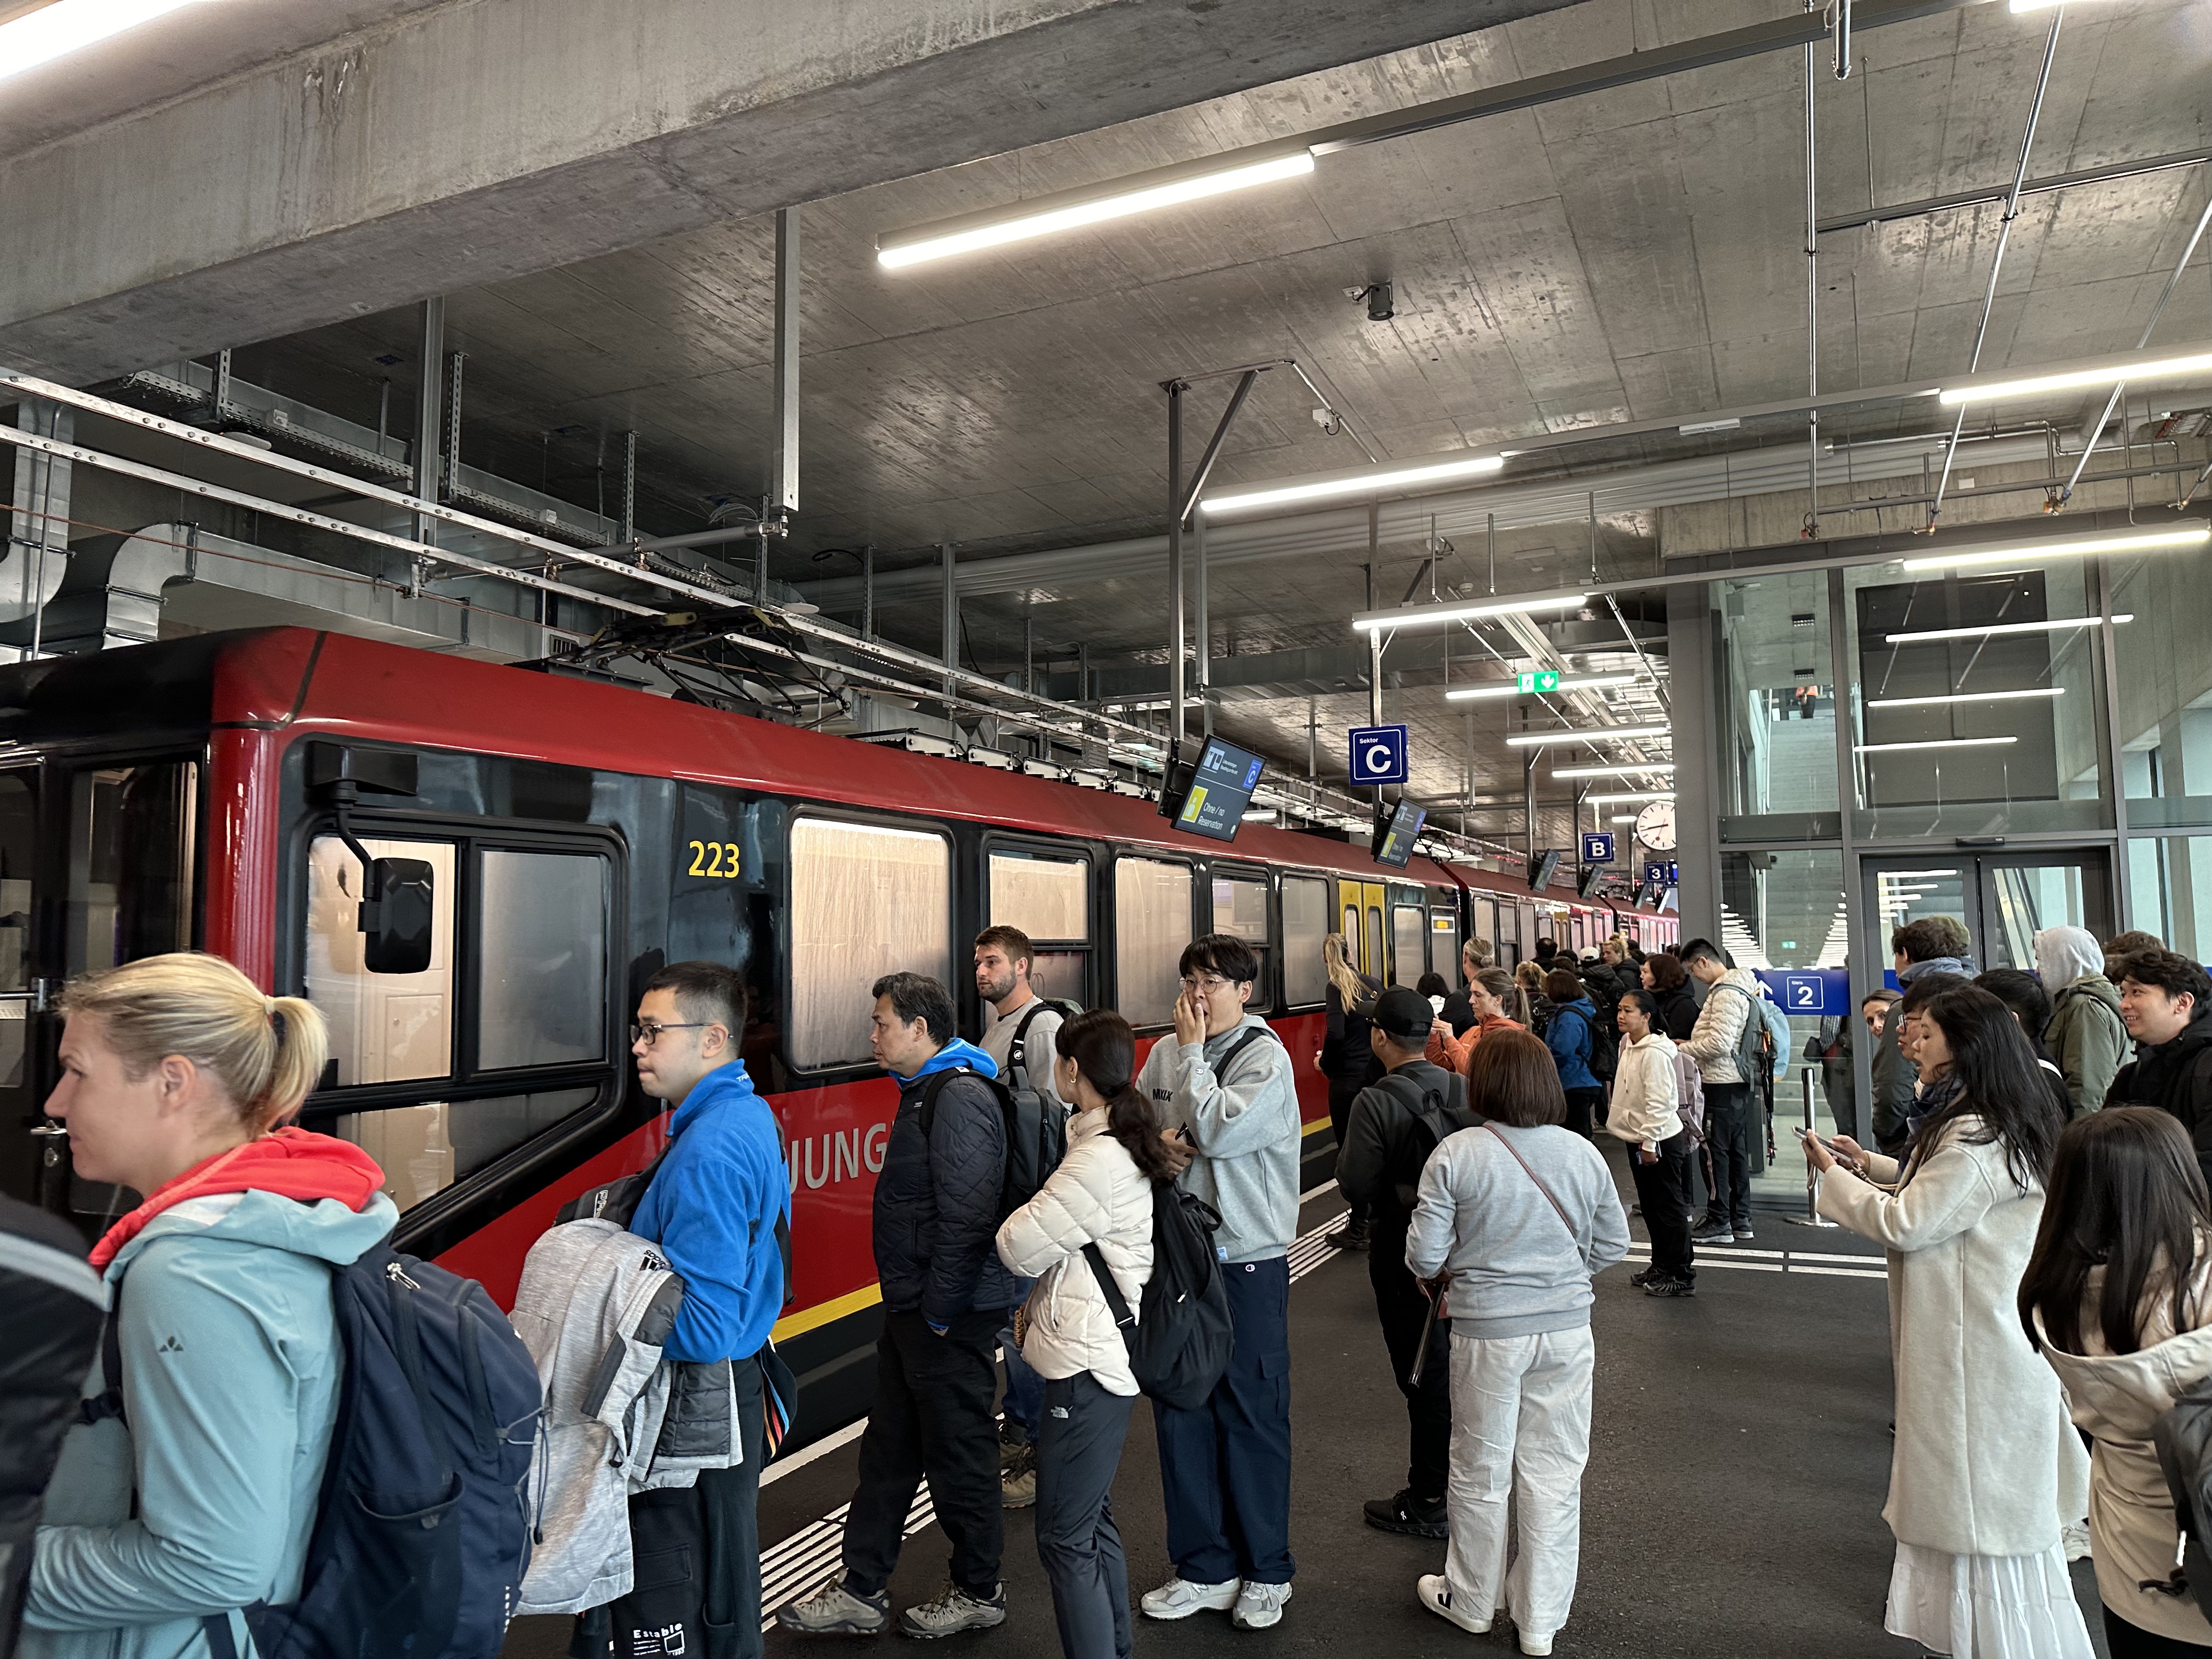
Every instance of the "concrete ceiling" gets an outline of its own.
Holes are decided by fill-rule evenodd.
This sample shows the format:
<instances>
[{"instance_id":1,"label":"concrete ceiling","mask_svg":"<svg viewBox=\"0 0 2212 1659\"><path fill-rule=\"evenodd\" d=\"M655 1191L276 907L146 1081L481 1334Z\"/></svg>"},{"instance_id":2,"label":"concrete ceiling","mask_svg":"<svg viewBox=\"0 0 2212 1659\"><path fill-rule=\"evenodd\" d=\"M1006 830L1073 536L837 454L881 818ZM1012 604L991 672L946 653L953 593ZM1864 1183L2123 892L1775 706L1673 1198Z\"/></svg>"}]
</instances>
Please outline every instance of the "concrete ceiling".
<instances>
[{"instance_id":1,"label":"concrete ceiling","mask_svg":"<svg viewBox=\"0 0 2212 1659\"><path fill-rule=\"evenodd\" d=\"M975 559L1158 533L1166 489L1162 379L1259 358L1294 356L1386 458L1790 397L1806 386L1802 54L1782 52L1325 156L1312 178L993 253L887 272L872 257L879 232L1795 12L1777 0L1593 0L1584 4L813 204L803 210L802 514L775 574L798 582L857 568L829 550L876 545L884 570L932 560L940 541ZM449 296L449 343L469 352L463 451L471 460L593 506L618 475L621 432L638 432L643 526L661 532L697 528L713 501L762 489L769 446L772 221L754 217ZM2049 21L1984 3L1863 35L1853 79L1816 78L1822 214L2008 183ZM2198 167L2029 198L2014 230L1983 369L2131 349L2208 187ZM2116 0L2069 9L2029 173L2046 175L2212 145L2212 0ZM1964 372L2000 223L1989 206L1835 234L1821 239L1821 385L1872 386ZM1019 666L1027 619L1042 657L1163 660L1163 604L1156 579L1070 580L964 601L969 651L991 672ZM1215 653L1345 646L1346 616L1368 604L1363 554L1340 551L1223 571L1211 594ZM372 422L381 379L414 374L415 318L394 311L240 352L240 373ZM1264 380L1224 450L1218 481L1262 480L1358 464L1359 450L1313 424L1304 389L1280 374ZM1417 793L1519 788L1519 765L1497 743L1502 705L1483 704L1472 756L1463 714L1412 689L1397 695L1417 728ZM1225 708L1225 725L1302 759L1310 690L1327 732L1366 714L1365 691L1309 684ZM1589 567L1590 527L1563 525L1500 534L1508 588L1561 585ZM2199 261L2160 325L2160 341L2212 337L2212 293ZM1929 410L1890 407L1832 417L1826 430L1869 436L1929 429ZM1654 550L1654 518L1626 514L1596 527L1607 562ZM907 644L936 649L935 603L889 607L878 624ZM1399 603L1423 553L1403 541L1385 547L1379 600ZM1485 580L1489 550L1462 538L1439 573L1445 584ZM1393 282L1397 316L1373 324L1345 289ZM1194 398L1194 451L1226 387L1216 381ZM1634 665L1626 653L1577 652L1577 666ZM1709 452L1704 444L1644 444L1645 457ZM2034 413L2079 422L2076 398Z\"/></svg>"}]
</instances>

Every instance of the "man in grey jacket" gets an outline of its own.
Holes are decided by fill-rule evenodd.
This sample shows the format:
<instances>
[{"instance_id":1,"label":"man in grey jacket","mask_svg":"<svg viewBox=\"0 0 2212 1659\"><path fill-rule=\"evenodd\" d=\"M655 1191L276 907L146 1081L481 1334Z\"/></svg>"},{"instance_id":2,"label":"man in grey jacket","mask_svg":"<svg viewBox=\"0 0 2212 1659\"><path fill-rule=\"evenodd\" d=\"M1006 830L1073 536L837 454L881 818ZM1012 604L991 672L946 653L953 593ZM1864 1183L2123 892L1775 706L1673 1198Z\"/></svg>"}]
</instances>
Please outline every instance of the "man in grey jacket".
<instances>
[{"instance_id":1,"label":"man in grey jacket","mask_svg":"<svg viewBox=\"0 0 2212 1659\"><path fill-rule=\"evenodd\" d=\"M1216 1242L1234 1322L1234 1346L1228 1368L1206 1406L1190 1411L1154 1403L1173 1577L1141 1599L1147 1617L1177 1620L1203 1609L1230 1610L1238 1628L1261 1629L1279 1622L1295 1567L1289 1544L1291 1453L1286 1252L1296 1233L1302 1127L1290 1056L1264 1021L1244 1012L1260 973L1257 957L1241 939L1219 933L1194 939L1182 955L1174 1032L1156 1042L1135 1082L1163 1130L1179 1135L1196 1153L1181 1184L1221 1214Z\"/></svg>"}]
</instances>

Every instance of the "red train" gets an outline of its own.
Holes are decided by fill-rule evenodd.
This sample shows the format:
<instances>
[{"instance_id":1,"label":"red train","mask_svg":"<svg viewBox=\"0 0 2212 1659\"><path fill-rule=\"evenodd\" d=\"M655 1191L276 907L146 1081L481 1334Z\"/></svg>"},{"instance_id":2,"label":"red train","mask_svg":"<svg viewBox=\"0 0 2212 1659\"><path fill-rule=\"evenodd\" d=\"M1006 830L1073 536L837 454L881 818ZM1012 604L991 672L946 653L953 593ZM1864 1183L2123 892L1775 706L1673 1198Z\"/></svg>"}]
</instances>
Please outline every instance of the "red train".
<instances>
[{"instance_id":1,"label":"red train","mask_svg":"<svg viewBox=\"0 0 2212 1659\"><path fill-rule=\"evenodd\" d=\"M896 1092L867 1060L868 985L894 967L939 973L960 993L966 1030L980 1023L966 944L986 922L1013 922L1038 942L1041 987L1164 1029L1180 946L1196 932L1237 931L1268 964L1256 998L1295 1059L1309 1131L1309 1183L1327 1177L1326 1087L1312 1060L1322 1035L1322 937L1340 929L1377 976L1410 984L1431 965L1448 977L1471 923L1510 960L1543 929L1580 944L1623 924L1660 943L1671 921L1534 900L1524 886L1417 860L1401 872L1328 838L1253 826L1226 847L1176 830L1142 800L811 733L606 685L289 628L197 638L0 670L0 1069L21 1135L0 1136L0 1184L94 1225L115 1195L77 1180L39 1105L52 1083L51 994L70 973L195 945L231 957L264 986L311 996L331 1018L334 1059L302 1121L362 1142L382 1162L404 1214L401 1243L511 1297L526 1249L568 1196L647 1163L658 1142L653 1106L635 1088L624 1034L641 981L664 962L702 956L742 965L754 1002L742 1052L789 1137L797 1302L776 1333L807 1385L802 1435L817 1433L861 1410L878 1313L866 1215ZM356 921L362 868L340 836L334 776L398 778L410 793L362 792L349 826L374 858L416 859L430 870L431 953L419 972L371 972Z\"/></svg>"}]
</instances>

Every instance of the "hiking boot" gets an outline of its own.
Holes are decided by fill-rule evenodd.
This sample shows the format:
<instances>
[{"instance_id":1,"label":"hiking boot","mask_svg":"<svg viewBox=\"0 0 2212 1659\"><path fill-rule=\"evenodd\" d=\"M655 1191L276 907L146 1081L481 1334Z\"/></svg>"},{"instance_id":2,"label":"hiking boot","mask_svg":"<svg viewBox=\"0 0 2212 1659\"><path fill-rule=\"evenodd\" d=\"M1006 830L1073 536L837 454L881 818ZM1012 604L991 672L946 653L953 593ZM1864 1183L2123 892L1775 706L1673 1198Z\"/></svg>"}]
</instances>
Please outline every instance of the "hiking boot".
<instances>
[{"instance_id":1,"label":"hiking boot","mask_svg":"<svg viewBox=\"0 0 2212 1659\"><path fill-rule=\"evenodd\" d=\"M783 1628L808 1633L828 1634L876 1634L889 1628L892 1620L889 1589L872 1596L862 1596L847 1589L842 1573L833 1577L811 1595L785 1606L777 1614L777 1623Z\"/></svg>"},{"instance_id":2,"label":"hiking boot","mask_svg":"<svg viewBox=\"0 0 2212 1659\"><path fill-rule=\"evenodd\" d=\"M1347 1222L1325 1237L1324 1242L1328 1247L1340 1250L1367 1250L1370 1247L1369 1230L1365 1224Z\"/></svg>"},{"instance_id":3,"label":"hiking boot","mask_svg":"<svg viewBox=\"0 0 2212 1659\"><path fill-rule=\"evenodd\" d=\"M1632 1275L1629 1281L1633 1287L1643 1288L1652 1282L1657 1272L1656 1267L1649 1267Z\"/></svg>"},{"instance_id":4,"label":"hiking boot","mask_svg":"<svg viewBox=\"0 0 2212 1659\"><path fill-rule=\"evenodd\" d=\"M1241 1584L1236 1578L1216 1583L1193 1583L1177 1576L1142 1596L1139 1607L1146 1616L1160 1620L1177 1620L1202 1610L1229 1611L1237 1603Z\"/></svg>"},{"instance_id":5,"label":"hiking boot","mask_svg":"<svg viewBox=\"0 0 2212 1659\"><path fill-rule=\"evenodd\" d=\"M1417 1594L1422 1606L1472 1634L1486 1634L1492 1628L1492 1616L1484 1616L1478 1619L1470 1609L1455 1607L1449 1580L1441 1575L1424 1575L1417 1580Z\"/></svg>"},{"instance_id":6,"label":"hiking boot","mask_svg":"<svg viewBox=\"0 0 2212 1659\"><path fill-rule=\"evenodd\" d=\"M1414 1498L1409 1487L1386 1499L1368 1500L1363 1507L1366 1523L1378 1529L1396 1534L1441 1540L1448 1536L1447 1512L1443 1500L1424 1504Z\"/></svg>"},{"instance_id":7,"label":"hiking boot","mask_svg":"<svg viewBox=\"0 0 2212 1659\"><path fill-rule=\"evenodd\" d=\"M1027 1426L1017 1419L1009 1416L1002 1419L999 1427L999 1441L1002 1468L1008 1467L1018 1455L1030 1449L1033 1444L1031 1434Z\"/></svg>"},{"instance_id":8,"label":"hiking boot","mask_svg":"<svg viewBox=\"0 0 2212 1659\"><path fill-rule=\"evenodd\" d=\"M1707 1221L1692 1234L1692 1243L1701 1245L1733 1243L1735 1236L1728 1223Z\"/></svg>"},{"instance_id":9,"label":"hiking boot","mask_svg":"<svg viewBox=\"0 0 2212 1659\"><path fill-rule=\"evenodd\" d=\"M1231 1614L1231 1625L1239 1629L1252 1630L1268 1628L1280 1622L1283 1606L1291 1598L1292 1586L1289 1583L1265 1583L1246 1580L1240 1588Z\"/></svg>"},{"instance_id":10,"label":"hiking boot","mask_svg":"<svg viewBox=\"0 0 2212 1659\"><path fill-rule=\"evenodd\" d=\"M934 1639L971 1631L992 1628L1004 1623L1007 1613L1003 1583L995 1586L989 1598L981 1598L960 1587L948 1583L933 1600L904 1610L899 1620L901 1633L917 1639Z\"/></svg>"},{"instance_id":11,"label":"hiking boot","mask_svg":"<svg viewBox=\"0 0 2212 1659\"><path fill-rule=\"evenodd\" d=\"M1655 1297L1687 1297L1694 1295L1694 1285L1692 1280L1679 1277L1668 1276L1652 1279L1644 1288L1645 1296Z\"/></svg>"},{"instance_id":12,"label":"hiking boot","mask_svg":"<svg viewBox=\"0 0 2212 1659\"><path fill-rule=\"evenodd\" d=\"M1018 1509L1034 1506L1037 1495L1037 1474L1036 1448L1024 1443L1011 1455L1002 1470L1001 1486L1003 1509Z\"/></svg>"}]
</instances>

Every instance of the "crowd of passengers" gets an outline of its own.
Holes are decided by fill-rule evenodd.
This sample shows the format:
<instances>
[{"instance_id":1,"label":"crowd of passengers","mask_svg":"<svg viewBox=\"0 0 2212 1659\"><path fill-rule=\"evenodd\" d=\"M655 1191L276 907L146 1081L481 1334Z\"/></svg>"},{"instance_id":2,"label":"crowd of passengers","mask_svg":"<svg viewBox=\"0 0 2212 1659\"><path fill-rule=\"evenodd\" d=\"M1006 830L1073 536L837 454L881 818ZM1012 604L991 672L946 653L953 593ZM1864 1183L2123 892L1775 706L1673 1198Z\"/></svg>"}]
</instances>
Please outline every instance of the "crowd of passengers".
<instances>
[{"instance_id":1,"label":"crowd of passengers","mask_svg":"<svg viewBox=\"0 0 2212 1659\"><path fill-rule=\"evenodd\" d=\"M1823 1066L1838 1133L1803 1138L1820 1213L1887 1249L1896 1396L1887 1629L1959 1659L2086 1659L2092 1650L2067 1561L2092 1553L2113 1659L2212 1648L2212 1631L2185 1571L2153 1427L2212 1370L2212 978L2153 938L2053 927L2035 936L2038 972L1974 971L1962 927L1940 917L1897 929L1896 980L1861 1005L1875 1089L1863 1127L1850 1088L1851 1025L1824 1026L1801 1057L1782 1054L1756 979L1704 939L1649 957L1618 938L1582 963L1550 948L1509 974L1468 941L1461 985L1382 986L1331 936L1322 1049L1346 1217L1329 1243L1366 1253L1383 1344L1409 1415L1406 1485L1364 1507L1370 1525L1443 1545L1442 1566L1412 1586L1422 1607L1470 1634L1509 1620L1523 1654L1549 1654L1574 1597L1594 1370L1593 1278L1630 1254L1630 1219L1601 1141L1620 1147L1650 1246L1645 1296L1693 1295L1696 1251L1748 1242L1761 1084L1793 1057ZM900 1087L872 1204L883 1327L838 1570L785 1606L763 1609L757 1488L790 1403L769 1334L788 1302L789 1176L777 1123L737 1055L747 1015L743 981L719 963L678 963L649 979L630 1035L641 1086L669 1109L664 1153L621 1202L540 1240L514 1311L549 1407L525 1501L539 1553L491 1631L517 1610L574 1613L574 1655L756 1655L765 1620L805 1635L949 1637L1005 1621L1002 1511L1030 1505L1062 1649L1073 1659L1127 1659L1134 1642L1127 1568L1109 1496L1138 1395L1130 1330L1156 1267L1157 1209L1200 1199L1234 1334L1209 1394L1152 1404L1171 1570L1133 1609L1154 1621L1222 1613L1240 1631L1278 1626L1291 1600L1289 1284L1304 1134L1291 1054L1249 1004L1261 963L1240 939L1214 933L1182 950L1171 1028L1145 1055L1123 1016L1042 998L1028 939L996 926L974 941L975 984L992 1014L977 1043L959 1038L951 989L911 971L872 984L872 1054ZM344 1378L331 1275L385 1244L398 1218L380 1168L354 1144L291 1126L328 1053L323 1015L210 956L178 953L85 976L63 994L62 1079L50 1101L80 1178L144 1194L90 1250L52 1217L9 1208L0 1270L46 1310L11 1329L9 1365L26 1376L82 1333L77 1384L10 1400L0 1535L9 1639L27 1659L267 1659L265 1613L301 1598ZM727 1389L726 1443L657 1478L682 1390L651 1392L662 1367L709 1368ZM948 1582L932 1600L895 1610L889 1589L922 1482L951 1547ZM654 1458L609 1458L629 1419L569 1403L575 1356L666 1413ZM1065 1121L1065 1154L1030 1196L1005 1204L1016 1091ZM608 1237L588 1318L565 1310Z\"/></svg>"}]
</instances>

